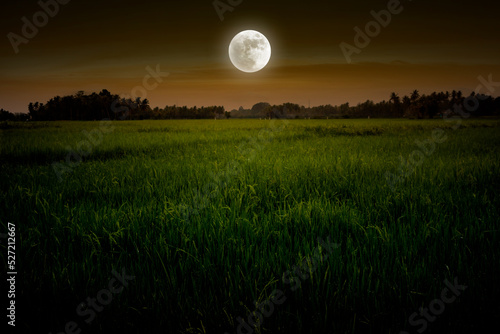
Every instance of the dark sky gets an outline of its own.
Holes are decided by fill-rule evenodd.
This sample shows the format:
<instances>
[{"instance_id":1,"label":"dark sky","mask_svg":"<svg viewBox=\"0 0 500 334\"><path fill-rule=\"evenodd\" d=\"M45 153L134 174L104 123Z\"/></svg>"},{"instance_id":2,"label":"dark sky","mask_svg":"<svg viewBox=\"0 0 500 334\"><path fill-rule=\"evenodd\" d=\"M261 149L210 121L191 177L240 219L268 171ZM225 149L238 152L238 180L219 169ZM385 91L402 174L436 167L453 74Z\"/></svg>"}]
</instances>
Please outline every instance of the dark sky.
<instances>
[{"instance_id":1,"label":"dark sky","mask_svg":"<svg viewBox=\"0 0 500 334\"><path fill-rule=\"evenodd\" d=\"M240 106L249 107L263 100L272 103L293 102L306 105L356 103L371 99L377 101L387 99L393 90L403 96L416 89L423 93L439 90L461 89L468 94L478 86L478 76L493 75L494 81L500 81L500 37L499 2L491 0L461 1L402 0L400 13L392 15L391 22L379 32L360 53L352 55L352 64L347 62L339 45L343 42L354 45L355 27L363 29L373 18L369 12L388 9L388 1L319 1L243 0L220 20L211 0L144 0L140 1L116 0L71 0L60 8L28 43L20 45L16 54L7 35L11 32L22 36L23 16L33 23L33 17L41 8L37 1L3 1L0 7L0 32L2 36L0 47L0 107L15 112L26 112L28 103L36 101L44 102L54 96L73 94L80 90L91 92L105 88L114 93L130 95L134 87L141 86L148 66L170 73L156 88L146 93L153 107L171 104L194 106L223 105L229 110ZM240 72L230 63L227 50L233 36L245 29L257 30L266 35L272 46L272 57L268 66L259 72L251 74Z\"/></svg>"}]
</instances>

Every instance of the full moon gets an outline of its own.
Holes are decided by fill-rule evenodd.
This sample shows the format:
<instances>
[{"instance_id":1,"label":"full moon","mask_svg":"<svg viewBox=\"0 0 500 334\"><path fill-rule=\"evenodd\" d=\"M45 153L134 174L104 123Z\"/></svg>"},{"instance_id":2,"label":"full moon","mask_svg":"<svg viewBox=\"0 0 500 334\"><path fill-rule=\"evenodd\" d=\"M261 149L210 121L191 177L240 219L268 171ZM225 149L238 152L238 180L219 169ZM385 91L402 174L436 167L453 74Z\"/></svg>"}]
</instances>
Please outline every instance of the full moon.
<instances>
[{"instance_id":1,"label":"full moon","mask_svg":"<svg viewBox=\"0 0 500 334\"><path fill-rule=\"evenodd\" d=\"M267 38L259 32L254 30L247 30L239 33L233 38L229 46L229 56L231 61L235 67L244 72L251 73L256 72L264 68L271 58L271 46Z\"/></svg>"}]
</instances>

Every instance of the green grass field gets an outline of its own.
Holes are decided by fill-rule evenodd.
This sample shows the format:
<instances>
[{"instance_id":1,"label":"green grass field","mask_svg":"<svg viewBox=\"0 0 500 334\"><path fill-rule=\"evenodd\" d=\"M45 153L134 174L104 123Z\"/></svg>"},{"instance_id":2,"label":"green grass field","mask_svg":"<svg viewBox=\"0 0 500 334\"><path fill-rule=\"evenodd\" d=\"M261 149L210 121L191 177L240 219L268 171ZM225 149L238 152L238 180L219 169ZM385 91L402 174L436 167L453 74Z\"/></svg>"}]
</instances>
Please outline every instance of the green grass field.
<instances>
[{"instance_id":1,"label":"green grass field","mask_svg":"<svg viewBox=\"0 0 500 334\"><path fill-rule=\"evenodd\" d=\"M17 302L17 329L31 332L58 333L81 329L83 333L119 332L168 333L421 333L481 332L481 328L500 324L500 249L500 120L465 120L460 124L438 120L204 120L196 121L125 121L102 124L98 122L4 123L1 127L0 232L6 234L8 221L16 225ZM135 276L119 294L100 294L114 277L112 270L122 273ZM467 286L454 296L444 280ZM2 260L7 268L7 248L2 238ZM93 310L86 298L99 298ZM431 309L427 316L419 314L421 308Z\"/></svg>"}]
</instances>

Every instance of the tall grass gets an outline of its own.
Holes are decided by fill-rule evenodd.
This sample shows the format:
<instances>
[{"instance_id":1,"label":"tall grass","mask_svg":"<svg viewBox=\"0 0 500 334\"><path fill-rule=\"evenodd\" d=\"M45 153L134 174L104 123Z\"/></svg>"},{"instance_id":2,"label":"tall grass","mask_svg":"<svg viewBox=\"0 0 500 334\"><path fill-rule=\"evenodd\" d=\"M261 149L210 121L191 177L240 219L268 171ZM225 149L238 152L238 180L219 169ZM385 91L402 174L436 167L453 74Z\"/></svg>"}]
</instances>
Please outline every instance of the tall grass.
<instances>
[{"instance_id":1,"label":"tall grass","mask_svg":"<svg viewBox=\"0 0 500 334\"><path fill-rule=\"evenodd\" d=\"M259 141L251 151L241 152L237 147L258 137L260 130L270 128L270 121L261 120L157 121L115 122L113 131L104 135L101 143L59 182L51 162L64 162L68 146L73 148L86 137L82 133L99 127L97 122L57 122L35 127L26 125L2 127L0 221L4 232L7 221L16 223L20 317L19 326L25 330L61 332L68 321L76 321L85 332L124 331L145 333L157 329L183 333L237 333L237 316L246 319L255 309L255 303L268 299L274 289L282 290L286 299L254 332L350 333L355 332L399 333L400 329L415 333L417 328L408 323L410 315L440 296L446 280L457 278L469 288L434 322L429 324L429 332L473 330L499 316L498 302L499 253L500 121L468 120L456 131L445 121L369 120L288 120L281 131L273 133L272 141ZM75 312L76 306L109 285L112 268L137 276L88 326ZM342 247L327 259L294 292L282 279L283 274L316 251L319 238L329 237ZM414 141L429 138L436 127L444 128L448 139L391 190L385 172L396 172L401 161L418 148ZM207 182L237 161L239 169L209 194L199 212L186 217L181 207L192 207ZM4 263L6 251L2 244Z\"/></svg>"}]
</instances>

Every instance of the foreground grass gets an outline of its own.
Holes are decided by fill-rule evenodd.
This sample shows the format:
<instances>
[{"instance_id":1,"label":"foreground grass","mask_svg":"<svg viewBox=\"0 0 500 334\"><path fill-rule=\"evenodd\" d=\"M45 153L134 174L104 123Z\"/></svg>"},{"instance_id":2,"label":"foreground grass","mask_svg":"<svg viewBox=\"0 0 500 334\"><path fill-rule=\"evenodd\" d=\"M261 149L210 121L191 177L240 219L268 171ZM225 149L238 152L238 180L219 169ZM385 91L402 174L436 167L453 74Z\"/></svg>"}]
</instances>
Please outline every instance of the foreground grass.
<instances>
[{"instance_id":1,"label":"foreground grass","mask_svg":"<svg viewBox=\"0 0 500 334\"><path fill-rule=\"evenodd\" d=\"M457 280L468 288L433 321L428 321L427 332L472 331L498 321L500 289L496 283L500 274L499 229L500 148L499 121L468 120L455 129L445 121L367 120L315 120L285 121L243 120L211 121L145 121L112 123L90 146L89 154L58 177L51 164L56 161L65 167L69 148L75 150L87 138L82 131L102 130L98 122L55 122L3 126L1 133L0 221L4 232L8 221L17 224L17 242L19 327L29 330L61 332L68 321L75 321L85 332L125 331L146 333L158 328L183 333L237 333L238 317L247 320L258 304L271 299L275 288L283 292L284 301L253 331L257 333L300 332L304 333L415 332L423 326L409 323L410 316L440 297L446 280ZM107 287L114 270L136 276L88 325L75 311L78 305ZM283 279L283 274L318 252L327 253L317 238L328 239L341 246L300 274L300 289ZM399 174L400 156L407 160L421 150L415 141L430 139L434 128L442 128L446 138L416 165ZM397 182L387 183L386 174L401 175Z\"/></svg>"}]
</instances>

